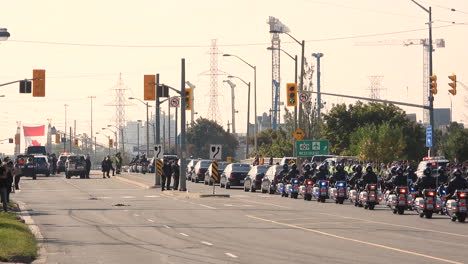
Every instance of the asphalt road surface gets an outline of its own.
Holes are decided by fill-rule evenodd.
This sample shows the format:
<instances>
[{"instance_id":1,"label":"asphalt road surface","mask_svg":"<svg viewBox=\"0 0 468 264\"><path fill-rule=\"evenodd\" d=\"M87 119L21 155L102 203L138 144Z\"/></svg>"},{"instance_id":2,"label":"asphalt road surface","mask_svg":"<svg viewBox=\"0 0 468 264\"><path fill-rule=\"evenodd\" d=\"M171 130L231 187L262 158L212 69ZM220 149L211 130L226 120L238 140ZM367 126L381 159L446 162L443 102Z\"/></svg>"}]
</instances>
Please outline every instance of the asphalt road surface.
<instances>
[{"instance_id":1,"label":"asphalt road surface","mask_svg":"<svg viewBox=\"0 0 468 264\"><path fill-rule=\"evenodd\" d=\"M67 181L63 176L39 177L35 182L29 178L22 178L21 192L14 194L14 199L25 204L44 237L44 244L47 254L44 259L48 263L272 263L468 263L468 224L451 222L446 216L434 215L434 219L422 219L413 212L407 212L403 215L395 215L387 208L382 205L371 211L357 208L350 204L338 205L329 201L324 204L300 199L282 198L278 195L244 192L241 188L228 190L217 188L217 193L230 193L232 198L201 198L176 191L162 192L158 189L146 189L114 179L104 179L96 172L91 179L73 178ZM188 182L187 186L191 193L198 192L210 193L213 187ZM144 181L144 177L127 175L124 177ZM151 181L152 175L147 175L147 182Z\"/></svg>"}]
</instances>

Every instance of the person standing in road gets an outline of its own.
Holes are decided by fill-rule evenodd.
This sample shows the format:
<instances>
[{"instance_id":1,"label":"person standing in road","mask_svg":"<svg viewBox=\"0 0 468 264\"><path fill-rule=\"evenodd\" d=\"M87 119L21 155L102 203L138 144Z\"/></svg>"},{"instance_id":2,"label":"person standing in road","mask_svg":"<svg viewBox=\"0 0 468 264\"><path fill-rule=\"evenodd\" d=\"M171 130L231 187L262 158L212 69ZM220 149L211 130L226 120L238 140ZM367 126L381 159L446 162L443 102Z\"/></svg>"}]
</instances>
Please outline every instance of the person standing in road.
<instances>
[{"instance_id":1,"label":"person standing in road","mask_svg":"<svg viewBox=\"0 0 468 264\"><path fill-rule=\"evenodd\" d=\"M112 159L111 160L110 156L107 156L108 169L107 172L107 177L110 178L109 173L111 169L112 171L112 176L115 176L115 168L114 170Z\"/></svg>"},{"instance_id":2,"label":"person standing in road","mask_svg":"<svg viewBox=\"0 0 468 264\"><path fill-rule=\"evenodd\" d=\"M89 155L86 155L86 161L85 159L86 167L85 165L86 171L85 178L89 179L91 167L91 163Z\"/></svg>"},{"instance_id":3,"label":"person standing in road","mask_svg":"<svg viewBox=\"0 0 468 264\"><path fill-rule=\"evenodd\" d=\"M175 159L172 163L172 173L174 180L173 186L173 190L178 190L180 174L180 166L178 164L178 159Z\"/></svg>"},{"instance_id":4,"label":"person standing in road","mask_svg":"<svg viewBox=\"0 0 468 264\"><path fill-rule=\"evenodd\" d=\"M103 174L103 178L106 178L106 174L107 172L107 177L110 178L109 175L109 170L110 170L108 166L108 164L107 157L105 157L101 163L102 170Z\"/></svg>"},{"instance_id":5,"label":"person standing in road","mask_svg":"<svg viewBox=\"0 0 468 264\"><path fill-rule=\"evenodd\" d=\"M161 184L162 190L162 191L166 190L164 188L166 185L166 189L169 190L170 190L171 177L172 171L171 166L168 160L164 158L163 162L163 166L162 168L163 172Z\"/></svg>"}]
</instances>

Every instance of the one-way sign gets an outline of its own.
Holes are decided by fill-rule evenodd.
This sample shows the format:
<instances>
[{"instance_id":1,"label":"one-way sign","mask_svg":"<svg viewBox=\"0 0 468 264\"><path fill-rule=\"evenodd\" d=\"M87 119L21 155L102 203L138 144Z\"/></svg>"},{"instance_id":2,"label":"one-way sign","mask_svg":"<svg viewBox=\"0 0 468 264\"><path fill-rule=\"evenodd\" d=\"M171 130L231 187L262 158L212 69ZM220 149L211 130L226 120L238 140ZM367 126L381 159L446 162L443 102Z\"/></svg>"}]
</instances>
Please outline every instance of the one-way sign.
<instances>
[{"instance_id":1,"label":"one-way sign","mask_svg":"<svg viewBox=\"0 0 468 264\"><path fill-rule=\"evenodd\" d=\"M432 125L431 127L430 125L426 127L426 147L432 147L433 144L431 143L433 142L432 137Z\"/></svg>"},{"instance_id":2,"label":"one-way sign","mask_svg":"<svg viewBox=\"0 0 468 264\"><path fill-rule=\"evenodd\" d=\"M209 159L214 160L221 160L222 158L222 145L210 145L209 154Z\"/></svg>"}]
</instances>

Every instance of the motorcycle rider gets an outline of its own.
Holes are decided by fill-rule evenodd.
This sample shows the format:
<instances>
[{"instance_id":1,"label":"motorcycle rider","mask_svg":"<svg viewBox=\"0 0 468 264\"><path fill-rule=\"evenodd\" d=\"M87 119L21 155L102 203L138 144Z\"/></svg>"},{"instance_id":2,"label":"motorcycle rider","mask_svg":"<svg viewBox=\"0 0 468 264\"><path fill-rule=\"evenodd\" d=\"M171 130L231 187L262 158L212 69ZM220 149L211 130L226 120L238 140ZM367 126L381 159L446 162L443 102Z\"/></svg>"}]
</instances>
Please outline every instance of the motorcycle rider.
<instances>
[{"instance_id":1,"label":"motorcycle rider","mask_svg":"<svg viewBox=\"0 0 468 264\"><path fill-rule=\"evenodd\" d=\"M308 164L307 163L304 167L304 171L303 175L299 177L300 182L302 183L306 181L307 180L311 179L313 175L313 172L311 170L311 166Z\"/></svg>"},{"instance_id":2,"label":"motorcycle rider","mask_svg":"<svg viewBox=\"0 0 468 264\"><path fill-rule=\"evenodd\" d=\"M415 187L418 191L420 197L422 194L422 190L427 189L435 189L436 187L436 183L435 178L431 176L432 172L431 168L426 168L423 172L423 176L417 179L417 180L414 185Z\"/></svg>"},{"instance_id":3,"label":"motorcycle rider","mask_svg":"<svg viewBox=\"0 0 468 264\"><path fill-rule=\"evenodd\" d=\"M320 164L318 173L314 174L316 175L312 177L312 180L315 185L318 181L322 180L326 180L327 178L327 171L325 165L321 165Z\"/></svg>"},{"instance_id":4,"label":"motorcycle rider","mask_svg":"<svg viewBox=\"0 0 468 264\"><path fill-rule=\"evenodd\" d=\"M408 171L407 176L409 181L410 179L413 184L416 182L418 178L414 171L414 170L413 166L409 165L407 168L407 173Z\"/></svg>"},{"instance_id":5,"label":"motorcycle rider","mask_svg":"<svg viewBox=\"0 0 468 264\"><path fill-rule=\"evenodd\" d=\"M281 171L280 172L277 176L276 182L275 184L279 183L283 183L284 182L284 178L287 177L288 173L288 170L289 168L287 164L284 164L283 166L283 170ZM286 193L284 189L283 190L282 195L283 197Z\"/></svg>"},{"instance_id":6,"label":"motorcycle rider","mask_svg":"<svg viewBox=\"0 0 468 264\"><path fill-rule=\"evenodd\" d=\"M336 167L336 171L330 178L330 182L333 184L337 182L338 181L346 181L348 175L344 168L343 164L339 163Z\"/></svg>"},{"instance_id":7,"label":"motorcycle rider","mask_svg":"<svg viewBox=\"0 0 468 264\"><path fill-rule=\"evenodd\" d=\"M390 181L392 186L392 189L398 186L406 186L408 185L407 178L404 174L403 168L401 166L396 169L396 175L392 177Z\"/></svg>"},{"instance_id":8,"label":"motorcycle rider","mask_svg":"<svg viewBox=\"0 0 468 264\"><path fill-rule=\"evenodd\" d=\"M468 189L468 182L467 180L463 178L461 170L457 168L452 173L453 178L448 184L447 190L448 194L446 201L447 202L454 194L456 190L459 190Z\"/></svg>"},{"instance_id":9,"label":"motorcycle rider","mask_svg":"<svg viewBox=\"0 0 468 264\"><path fill-rule=\"evenodd\" d=\"M358 186L359 186L361 190L368 184L377 184L378 182L377 176L373 170L372 166L369 163L366 167L366 173L363 174L359 182L358 181Z\"/></svg>"},{"instance_id":10,"label":"motorcycle rider","mask_svg":"<svg viewBox=\"0 0 468 264\"><path fill-rule=\"evenodd\" d=\"M362 175L362 166L358 164L358 165L353 166L353 168L352 168L354 172L350 178L348 182L349 186L353 189L355 189L357 188L357 184L360 179L361 179Z\"/></svg>"},{"instance_id":11,"label":"motorcycle rider","mask_svg":"<svg viewBox=\"0 0 468 264\"><path fill-rule=\"evenodd\" d=\"M443 166L439 166L437 170L438 174L437 179L436 177L436 182L437 186L443 185L447 183L448 181L448 175L446 174L446 170Z\"/></svg>"}]
</instances>

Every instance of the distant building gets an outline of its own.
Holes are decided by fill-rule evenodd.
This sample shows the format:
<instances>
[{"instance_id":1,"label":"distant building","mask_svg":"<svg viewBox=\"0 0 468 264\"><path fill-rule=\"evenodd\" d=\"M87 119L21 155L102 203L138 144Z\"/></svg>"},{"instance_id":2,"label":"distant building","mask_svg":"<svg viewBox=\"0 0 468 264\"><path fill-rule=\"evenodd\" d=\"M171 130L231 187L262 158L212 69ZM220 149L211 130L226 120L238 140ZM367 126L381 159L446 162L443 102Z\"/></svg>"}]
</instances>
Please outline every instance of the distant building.
<instances>
[{"instance_id":1,"label":"distant building","mask_svg":"<svg viewBox=\"0 0 468 264\"><path fill-rule=\"evenodd\" d=\"M411 121L417 122L417 117L415 113L408 113L410 114L406 114L406 117Z\"/></svg>"},{"instance_id":2,"label":"distant building","mask_svg":"<svg viewBox=\"0 0 468 264\"><path fill-rule=\"evenodd\" d=\"M435 108L434 111L434 125L437 129L438 128L442 126L446 126L450 124L451 122L451 115L450 108Z\"/></svg>"},{"instance_id":3,"label":"distant building","mask_svg":"<svg viewBox=\"0 0 468 264\"><path fill-rule=\"evenodd\" d=\"M271 128L271 122L270 117L267 113L263 113L262 116L257 116L258 133L259 133L267 129Z\"/></svg>"}]
</instances>

